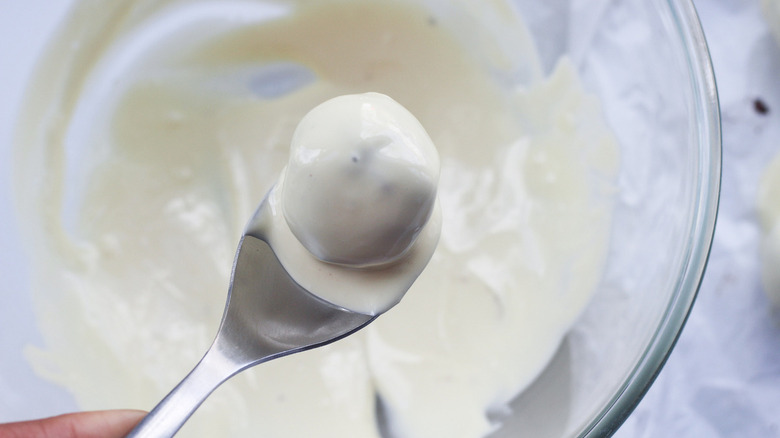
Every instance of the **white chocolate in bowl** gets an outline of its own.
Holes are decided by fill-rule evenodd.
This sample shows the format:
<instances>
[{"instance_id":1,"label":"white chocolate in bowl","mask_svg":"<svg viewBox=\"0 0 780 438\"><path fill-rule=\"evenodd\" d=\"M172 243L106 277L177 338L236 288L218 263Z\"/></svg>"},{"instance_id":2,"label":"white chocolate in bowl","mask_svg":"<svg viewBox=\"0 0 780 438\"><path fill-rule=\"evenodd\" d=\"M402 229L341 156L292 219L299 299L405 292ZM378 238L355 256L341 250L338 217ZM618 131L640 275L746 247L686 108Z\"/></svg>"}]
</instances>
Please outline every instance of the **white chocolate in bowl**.
<instances>
[{"instance_id":1,"label":"white chocolate in bowl","mask_svg":"<svg viewBox=\"0 0 780 438\"><path fill-rule=\"evenodd\" d=\"M504 25L511 30L513 48L529 47L521 22L500 13L510 23L482 20L466 2L427 9L402 2L297 2L288 8L270 8L267 3L239 2L242 7L274 10L269 18L205 19L169 26L167 33L148 35L146 25L162 16L183 17L205 3L104 3L105 9L86 3L77 8L35 78L20 132L19 190L32 200L24 206L37 277L33 292L46 345L29 355L39 373L71 390L83 409L122 407L149 408L178 380L208 345L219 321L236 241L247 218L284 167L293 130L307 110L333 96L374 90L391 95L418 117L439 149L442 236L429 266L401 303L361 334L325 348L262 365L221 388L184 428L182 436L379 437L375 401L380 399L393 427L404 437L480 437L494 428L486 413L498 411L539 374L587 302L600 276L608 241L617 147L594 98L583 92L572 67L564 60L546 80L529 51L501 52L505 44L492 43ZM278 95L268 94L265 81L292 65L297 79ZM121 71L91 60L120 59L142 35L155 42L134 53ZM449 25L477 20L469 35L456 35ZM492 2L485 4L484 18L501 9Z\"/></svg>"}]
</instances>

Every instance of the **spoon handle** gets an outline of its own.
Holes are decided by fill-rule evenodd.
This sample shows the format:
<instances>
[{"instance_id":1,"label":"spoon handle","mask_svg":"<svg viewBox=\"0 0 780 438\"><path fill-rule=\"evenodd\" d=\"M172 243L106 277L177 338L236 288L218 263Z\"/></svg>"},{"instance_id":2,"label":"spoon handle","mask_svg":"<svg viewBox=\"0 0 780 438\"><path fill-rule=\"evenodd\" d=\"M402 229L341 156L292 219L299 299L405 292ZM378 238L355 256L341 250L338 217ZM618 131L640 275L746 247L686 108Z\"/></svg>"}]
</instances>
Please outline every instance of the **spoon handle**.
<instances>
[{"instance_id":1,"label":"spoon handle","mask_svg":"<svg viewBox=\"0 0 780 438\"><path fill-rule=\"evenodd\" d=\"M211 347L197 365L193 369L127 436L127 438L162 438L172 437L210 394L222 383L241 370L239 366L224 357L219 348Z\"/></svg>"}]
</instances>

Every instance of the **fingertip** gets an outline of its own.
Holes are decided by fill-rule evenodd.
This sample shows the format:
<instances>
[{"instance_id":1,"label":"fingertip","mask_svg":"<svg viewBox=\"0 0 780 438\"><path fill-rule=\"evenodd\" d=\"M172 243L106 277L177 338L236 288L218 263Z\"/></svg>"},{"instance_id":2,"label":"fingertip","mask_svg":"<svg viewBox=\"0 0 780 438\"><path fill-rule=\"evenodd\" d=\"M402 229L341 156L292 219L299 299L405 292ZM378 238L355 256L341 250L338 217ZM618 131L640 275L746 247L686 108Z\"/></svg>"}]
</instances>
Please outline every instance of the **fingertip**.
<instances>
[{"instance_id":1,"label":"fingertip","mask_svg":"<svg viewBox=\"0 0 780 438\"><path fill-rule=\"evenodd\" d=\"M141 420L147 413L139 410L122 409L71 413L48 418L4 424L0 424L0 438L121 438L126 436Z\"/></svg>"},{"instance_id":2,"label":"fingertip","mask_svg":"<svg viewBox=\"0 0 780 438\"><path fill-rule=\"evenodd\" d=\"M109 410L86 412L71 414L67 414L73 416L71 420L75 422L79 433L77 438L121 438L127 435L141 420L147 413L140 410L123 409L121 410Z\"/></svg>"}]
</instances>

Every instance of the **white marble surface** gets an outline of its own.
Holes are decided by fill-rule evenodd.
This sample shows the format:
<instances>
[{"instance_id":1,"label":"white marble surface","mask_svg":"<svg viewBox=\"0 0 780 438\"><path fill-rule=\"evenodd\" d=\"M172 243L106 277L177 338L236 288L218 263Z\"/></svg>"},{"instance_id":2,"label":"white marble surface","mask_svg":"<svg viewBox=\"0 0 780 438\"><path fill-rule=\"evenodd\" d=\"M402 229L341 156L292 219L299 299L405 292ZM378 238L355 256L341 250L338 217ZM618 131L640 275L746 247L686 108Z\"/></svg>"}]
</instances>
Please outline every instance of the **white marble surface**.
<instances>
[{"instance_id":1,"label":"white marble surface","mask_svg":"<svg viewBox=\"0 0 780 438\"><path fill-rule=\"evenodd\" d=\"M658 378L638 407L615 436L621 438L671 437L764 438L780 437L780 312L772 309L761 285L759 267L759 243L761 238L755 208L758 182L764 167L780 150L780 45L772 35L756 0L697 0L696 4L710 48L719 90L723 125L723 172L720 211L710 261L697 301L676 347ZM768 109L764 114L757 107L757 99Z\"/></svg>"}]
</instances>

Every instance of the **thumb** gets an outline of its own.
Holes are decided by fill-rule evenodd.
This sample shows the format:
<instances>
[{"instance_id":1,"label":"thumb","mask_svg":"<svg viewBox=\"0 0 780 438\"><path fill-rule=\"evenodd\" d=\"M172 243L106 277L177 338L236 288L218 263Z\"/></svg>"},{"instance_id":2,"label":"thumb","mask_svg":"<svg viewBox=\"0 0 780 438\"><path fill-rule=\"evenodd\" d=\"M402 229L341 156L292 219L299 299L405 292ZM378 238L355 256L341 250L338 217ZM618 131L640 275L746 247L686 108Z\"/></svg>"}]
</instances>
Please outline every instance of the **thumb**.
<instances>
[{"instance_id":1,"label":"thumb","mask_svg":"<svg viewBox=\"0 0 780 438\"><path fill-rule=\"evenodd\" d=\"M38 420L34 420L11 423L0 424L0 438L123 438L145 416L146 412L135 410L104 410L66 414Z\"/></svg>"}]
</instances>

